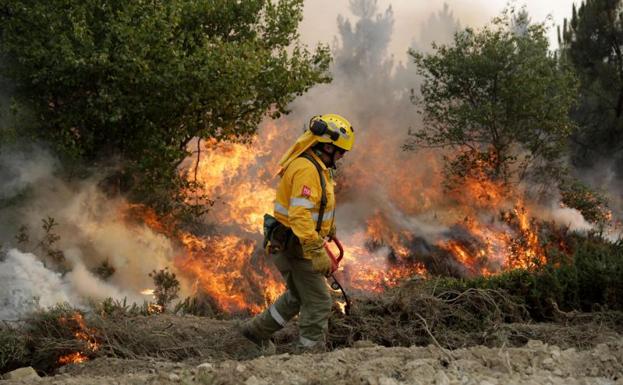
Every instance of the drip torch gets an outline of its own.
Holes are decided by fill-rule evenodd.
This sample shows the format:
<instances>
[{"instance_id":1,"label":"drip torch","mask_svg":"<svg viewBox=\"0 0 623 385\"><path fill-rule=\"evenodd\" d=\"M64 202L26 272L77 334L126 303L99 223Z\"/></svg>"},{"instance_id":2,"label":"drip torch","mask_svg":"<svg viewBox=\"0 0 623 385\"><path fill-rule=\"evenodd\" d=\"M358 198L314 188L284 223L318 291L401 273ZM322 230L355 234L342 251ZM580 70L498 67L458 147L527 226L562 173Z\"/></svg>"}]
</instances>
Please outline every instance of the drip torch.
<instances>
[{"instance_id":1,"label":"drip torch","mask_svg":"<svg viewBox=\"0 0 623 385\"><path fill-rule=\"evenodd\" d=\"M350 300L345 291L343 287L337 279L334 274L337 270L341 261L344 256L344 251L343 247L341 243L336 237L329 238L329 242L325 242L324 247L332 262L332 268L331 272L329 276L333 281L329 284L333 290L340 290L344 299L345 303L344 313L349 316L351 305ZM330 242L334 242L339 251L339 255L337 257L330 248L329 245Z\"/></svg>"}]
</instances>

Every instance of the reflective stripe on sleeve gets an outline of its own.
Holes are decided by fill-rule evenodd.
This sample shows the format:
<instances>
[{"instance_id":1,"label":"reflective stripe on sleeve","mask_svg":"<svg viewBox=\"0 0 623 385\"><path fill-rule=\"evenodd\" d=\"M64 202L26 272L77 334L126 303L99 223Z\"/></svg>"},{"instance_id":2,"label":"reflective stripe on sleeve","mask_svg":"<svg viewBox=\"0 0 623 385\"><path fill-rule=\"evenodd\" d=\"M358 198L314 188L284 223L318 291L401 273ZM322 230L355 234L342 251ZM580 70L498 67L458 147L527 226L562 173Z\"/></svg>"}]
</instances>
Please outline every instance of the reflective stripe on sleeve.
<instances>
[{"instance_id":1,"label":"reflective stripe on sleeve","mask_svg":"<svg viewBox=\"0 0 623 385\"><path fill-rule=\"evenodd\" d=\"M311 209L315 207L315 204L309 200L304 198L291 198L290 201L290 207L302 207L304 208Z\"/></svg>"},{"instance_id":2,"label":"reflective stripe on sleeve","mask_svg":"<svg viewBox=\"0 0 623 385\"><path fill-rule=\"evenodd\" d=\"M273 303L269 308L269 312L272 317L277 323L283 327L286 325L286 321L282 316L277 310Z\"/></svg>"},{"instance_id":3,"label":"reflective stripe on sleeve","mask_svg":"<svg viewBox=\"0 0 623 385\"><path fill-rule=\"evenodd\" d=\"M284 207L284 206L277 202L275 202L274 208L274 212L284 215L284 216L288 216L288 209Z\"/></svg>"},{"instance_id":4,"label":"reflective stripe on sleeve","mask_svg":"<svg viewBox=\"0 0 623 385\"><path fill-rule=\"evenodd\" d=\"M332 212L325 212L323 216L323 222L327 220L332 219L334 215L334 211L330 211ZM312 219L315 221L319 220L318 219L319 213L312 213Z\"/></svg>"}]
</instances>

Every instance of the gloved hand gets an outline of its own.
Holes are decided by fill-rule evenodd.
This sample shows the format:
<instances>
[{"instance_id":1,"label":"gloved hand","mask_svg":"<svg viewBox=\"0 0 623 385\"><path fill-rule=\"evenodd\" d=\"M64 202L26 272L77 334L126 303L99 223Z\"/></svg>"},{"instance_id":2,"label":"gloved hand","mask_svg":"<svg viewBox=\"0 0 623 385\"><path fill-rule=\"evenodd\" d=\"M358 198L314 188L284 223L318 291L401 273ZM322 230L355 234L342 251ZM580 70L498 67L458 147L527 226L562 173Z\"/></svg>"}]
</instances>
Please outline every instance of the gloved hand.
<instances>
[{"instance_id":1,"label":"gloved hand","mask_svg":"<svg viewBox=\"0 0 623 385\"><path fill-rule=\"evenodd\" d=\"M326 235L330 238L328 239L332 239L336 237L336 234L337 230L335 224L333 224L328 234Z\"/></svg>"},{"instance_id":2,"label":"gloved hand","mask_svg":"<svg viewBox=\"0 0 623 385\"><path fill-rule=\"evenodd\" d=\"M332 263L330 258L324 248L324 241L321 239L312 241L306 242L302 244L303 253L305 258L311 259L313 268L316 272L320 273L326 276L330 274L332 269Z\"/></svg>"}]
</instances>

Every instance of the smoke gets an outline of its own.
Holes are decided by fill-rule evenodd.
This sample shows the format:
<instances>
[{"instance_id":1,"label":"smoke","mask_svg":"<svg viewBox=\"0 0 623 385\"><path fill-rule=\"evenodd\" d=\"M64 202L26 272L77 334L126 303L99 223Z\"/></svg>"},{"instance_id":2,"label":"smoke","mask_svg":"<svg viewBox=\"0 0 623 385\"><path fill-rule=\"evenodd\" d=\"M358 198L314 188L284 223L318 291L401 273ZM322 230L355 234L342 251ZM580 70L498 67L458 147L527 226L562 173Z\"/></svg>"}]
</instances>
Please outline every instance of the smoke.
<instances>
[{"instance_id":1,"label":"smoke","mask_svg":"<svg viewBox=\"0 0 623 385\"><path fill-rule=\"evenodd\" d=\"M443 227L421 218L431 215L429 209L437 203L431 200L442 199L437 192L442 190L440 154L429 151L405 152L402 148L408 138L409 129L420 125L420 118L411 101L411 89L418 89L420 81L412 64L395 63L389 50L393 35L396 18L391 6L381 10L375 1L351 2L351 16L340 16L337 21L339 36L333 47L334 62L332 68L333 80L331 84L316 87L292 103L292 113L286 120L290 126L300 125L313 115L333 112L345 116L353 125L356 137L354 149L345 158L340 166L338 181L339 203L336 218L339 228L348 229L364 226L367 219L378 213L394 222L397 229L407 229L416 234L434 238L443 231ZM441 10L431 14L418 38L413 40L413 47L430 47L432 40L448 41L460 25L447 5Z\"/></svg>"},{"instance_id":2,"label":"smoke","mask_svg":"<svg viewBox=\"0 0 623 385\"><path fill-rule=\"evenodd\" d=\"M463 246L480 243L494 251L488 271L497 271L504 264L507 242L501 238L516 236L528 237L529 228L518 229L500 216L502 211L513 213L518 206L526 206L531 215L545 221L553 221L574 231L586 231L593 228L577 210L560 207L555 191L549 191L552 198L546 202L503 197L492 182L490 191L480 186L480 191L456 191L450 194L445 188L443 152L420 148L409 151L402 150L409 137L409 132L424 127L421 118L412 102L412 92L417 97L421 80L412 61L395 63L392 42L396 40L395 27L403 14L397 15L391 5L381 9L375 0L350 1L350 9L337 18L337 36L333 44L332 83L315 87L292 104L292 113L277 123L290 128L287 140L296 136L311 116L327 113L339 113L351 121L356 137L354 149L346 155L338 170L337 186L338 202L336 217L338 232L349 243L361 244L361 231L365 232L374 218L382 218L381 236L388 245L403 236L437 246L454 238ZM455 13L448 4L442 4L436 9L428 10L427 17L418 16L422 23L412 25L412 34L407 40L404 35L397 37L402 41L411 41L411 48L429 53L433 42L440 44L452 43L454 34L464 25L474 25L469 17L464 22L465 10ZM469 226L484 238L460 237ZM379 253L384 252L388 255L396 250L380 249L370 259L376 261ZM525 185L517 188L517 196L527 197ZM470 9L471 15L479 13L479 9ZM475 226L469 219L479 222ZM331 22L324 16L325 24ZM449 260L448 266L457 261Z\"/></svg>"},{"instance_id":3,"label":"smoke","mask_svg":"<svg viewBox=\"0 0 623 385\"><path fill-rule=\"evenodd\" d=\"M27 313L38 309L51 307L59 303L67 303L77 307L84 307L89 300L99 301L109 297L119 299L127 298L130 303L143 301L140 297L131 292L126 292L108 283L102 281L93 275L80 260L76 260L73 269L68 273L64 275L45 267L39 257L34 254L21 252L17 249L8 249L0 263L0 279L2 283L0 287L0 320L15 320Z\"/></svg>"},{"instance_id":4,"label":"smoke","mask_svg":"<svg viewBox=\"0 0 623 385\"><path fill-rule=\"evenodd\" d=\"M60 302L78 304L78 299L72 294L71 285L62 279L61 274L52 271L44 267L43 263L32 253L23 253L16 249L9 249L0 262L0 320L11 320L19 318L25 312L34 310L40 307L48 307Z\"/></svg>"},{"instance_id":5,"label":"smoke","mask_svg":"<svg viewBox=\"0 0 623 385\"><path fill-rule=\"evenodd\" d=\"M109 198L98 187L99 178L67 183L54 175L60 172L58 163L50 153L40 148L25 149L5 151L0 158L0 175L4 183L0 189L0 241L9 251L2 265L2 274L10 275L12 279L1 279L0 286L2 301L7 304L1 318L7 316L13 317L21 312L31 310L39 298L38 305L45 307L62 300L75 305L84 304L90 300L99 300L109 297L141 303L145 298L139 292L154 285L148 273L171 265L177 249L170 239L153 231L144 224L132 222L127 216L128 202L122 198ZM105 262L115 270L109 278L100 277L93 272ZM43 227L43 220L49 221L50 217L56 223L47 234ZM49 233L60 238L50 246L45 243ZM19 242L16 237L20 229L28 238ZM59 259L55 251L61 252L63 257Z\"/></svg>"},{"instance_id":6,"label":"smoke","mask_svg":"<svg viewBox=\"0 0 623 385\"><path fill-rule=\"evenodd\" d=\"M25 190L30 186L41 183L47 177L52 174L56 167L56 162L46 151L32 151L28 153L22 152L5 152L0 155L0 179L4 182L0 187L0 199L9 199L14 197Z\"/></svg>"},{"instance_id":7,"label":"smoke","mask_svg":"<svg viewBox=\"0 0 623 385\"><path fill-rule=\"evenodd\" d=\"M623 207L623 161L620 161L623 157L614 155L609 159L603 159L594 163L593 167L578 169L575 170L575 176L593 188L596 192L605 196L607 200L608 207L612 212L613 218L615 219L614 228L608 229L608 235L612 240L617 240L623 237L622 229Z\"/></svg>"},{"instance_id":8,"label":"smoke","mask_svg":"<svg viewBox=\"0 0 623 385\"><path fill-rule=\"evenodd\" d=\"M333 23L340 35L333 46L333 83L315 87L290 105L292 113L276 122L265 122L251 151L241 145L229 144L219 147L206 145L200 160L200 179L210 182L205 191L216 202L205 218L204 238L193 239L189 261L188 250L180 250L171 239L127 218L128 202L121 198L110 198L98 188L98 178L68 183L55 175L61 171L55 158L43 149L13 150L0 154L0 176L4 182L0 189L0 240L9 250L0 262L0 319L14 318L26 311L64 301L79 306L91 299L113 298L141 302L140 291L153 285L148 272L166 267L176 270L173 261L195 262L189 274L213 284L232 298L236 309L246 306L243 300L252 293L264 300L267 288L260 286L273 279L267 274L246 274L259 237L262 213L271 211L274 196L276 161L302 131L311 116L330 112L342 114L352 122L356 135L355 146L340 165L337 181L338 205L336 217L339 234L346 237L345 245L355 244L369 261L360 261L381 270L394 250L386 244L365 251L365 233L368 222L383 217L383 235L413 235L412 248L428 254L438 242L461 233L457 228L473 211L465 211L465 196L449 196L444 191L442 153L426 150L402 151L410 129L421 127L420 117L411 101L411 90L418 91L420 80L411 61L395 62L392 49L398 17L391 7L378 7L374 0L352 1L351 13L343 7L343 16L337 20L324 18L324 23ZM447 43L462 23L448 5L432 10L422 24L413 28L418 35L398 38L419 50L429 50L432 42ZM577 211L551 204L535 209L541 217L581 230L590 228ZM52 231L61 238L54 247L63 252L64 262L56 264L38 242L46 237L41 220L52 217L58 224ZM106 280L93 272L106 261L116 271ZM21 226L26 226L30 241L18 243L15 238ZM192 171L197 157L190 157L182 166ZM496 231L507 231L507 225L490 220ZM188 291L193 282L182 281L183 290ZM449 260L458 269L459 261ZM316 30L328 30L316 24ZM506 202L506 210L514 203Z\"/></svg>"}]
</instances>

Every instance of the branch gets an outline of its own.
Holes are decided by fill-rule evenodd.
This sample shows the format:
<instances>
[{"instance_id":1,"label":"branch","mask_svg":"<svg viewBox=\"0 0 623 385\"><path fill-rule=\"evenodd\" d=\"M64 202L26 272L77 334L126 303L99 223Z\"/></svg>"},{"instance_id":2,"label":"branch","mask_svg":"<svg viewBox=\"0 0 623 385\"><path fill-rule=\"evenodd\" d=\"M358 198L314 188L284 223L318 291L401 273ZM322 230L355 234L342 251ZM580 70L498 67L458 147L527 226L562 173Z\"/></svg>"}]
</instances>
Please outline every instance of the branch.
<instances>
[{"instance_id":1,"label":"branch","mask_svg":"<svg viewBox=\"0 0 623 385\"><path fill-rule=\"evenodd\" d=\"M202 139L200 138L202 137L198 137L197 144L197 158L195 166L194 175L194 182L197 183L197 179L198 169L200 161L201 152L201 148L200 144Z\"/></svg>"}]
</instances>

